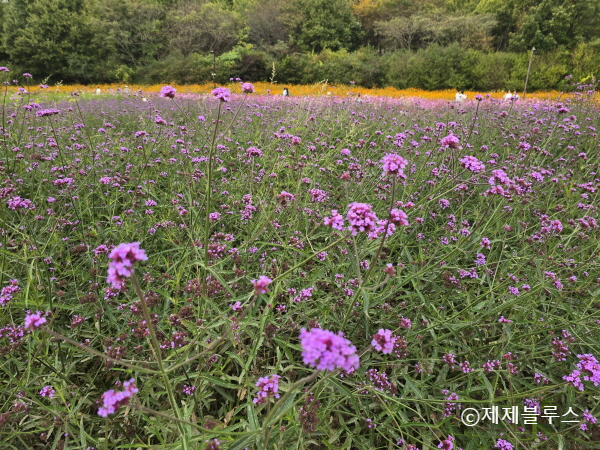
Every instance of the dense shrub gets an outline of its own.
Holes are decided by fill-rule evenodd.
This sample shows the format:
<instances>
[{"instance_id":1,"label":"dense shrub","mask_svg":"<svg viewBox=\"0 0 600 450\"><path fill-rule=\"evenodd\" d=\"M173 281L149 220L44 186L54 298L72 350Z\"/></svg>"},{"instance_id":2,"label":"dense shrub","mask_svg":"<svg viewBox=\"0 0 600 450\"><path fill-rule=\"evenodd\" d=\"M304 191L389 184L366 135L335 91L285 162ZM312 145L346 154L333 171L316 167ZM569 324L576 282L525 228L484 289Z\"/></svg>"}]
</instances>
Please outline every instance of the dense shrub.
<instances>
[{"instance_id":1,"label":"dense shrub","mask_svg":"<svg viewBox=\"0 0 600 450\"><path fill-rule=\"evenodd\" d=\"M302 54L288 49L275 55L246 46L238 46L215 58L217 83L227 83L232 78L240 78L246 81L266 81L272 79L274 63L275 71L274 81L280 84L313 84L326 81L332 84L350 84L351 80L357 85L369 88L391 86L401 89L413 87L429 90L446 89L466 89L482 91L513 90L521 91L524 86L529 60L529 53L490 52L463 48L457 42L448 46L433 45L416 51L402 50L380 54L377 50L367 47L351 52L344 49L337 51L325 50L317 54ZM534 54L527 91L559 89L569 88L563 79L570 73L578 81L600 74L600 40L583 43L571 52L564 50ZM192 53L186 57L179 53L172 53L162 60L155 60L137 69L135 80L144 83L176 82L180 84L199 83L212 81L213 55ZM111 81L115 79L114 71L103 75Z\"/></svg>"}]
</instances>

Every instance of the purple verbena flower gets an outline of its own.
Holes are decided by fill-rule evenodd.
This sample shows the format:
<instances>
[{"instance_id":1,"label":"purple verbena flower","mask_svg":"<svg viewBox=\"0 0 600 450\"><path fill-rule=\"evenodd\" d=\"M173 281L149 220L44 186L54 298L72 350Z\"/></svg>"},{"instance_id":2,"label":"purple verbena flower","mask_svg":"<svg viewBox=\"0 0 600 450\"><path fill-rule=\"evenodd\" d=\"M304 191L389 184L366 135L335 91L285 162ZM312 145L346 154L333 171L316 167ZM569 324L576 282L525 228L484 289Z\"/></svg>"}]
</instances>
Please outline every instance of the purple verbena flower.
<instances>
[{"instance_id":1,"label":"purple verbena flower","mask_svg":"<svg viewBox=\"0 0 600 450\"><path fill-rule=\"evenodd\" d=\"M454 445L453 443L454 439L452 435L448 435L447 439L442 441L438 444L438 448L444 450L452 450L454 449Z\"/></svg>"},{"instance_id":2,"label":"purple verbena flower","mask_svg":"<svg viewBox=\"0 0 600 450\"><path fill-rule=\"evenodd\" d=\"M384 354L388 354L392 352L396 341L396 337L392 335L392 331L388 329L381 329L374 335L371 343L376 350L380 351Z\"/></svg>"},{"instance_id":3,"label":"purple verbena flower","mask_svg":"<svg viewBox=\"0 0 600 450\"><path fill-rule=\"evenodd\" d=\"M346 218L350 224L347 230L351 231L353 236L356 236L358 232L365 232L370 233L375 229L378 219L376 215L372 210L372 206L370 204L354 202L349 205L349 211Z\"/></svg>"},{"instance_id":4,"label":"purple verbena flower","mask_svg":"<svg viewBox=\"0 0 600 450\"><path fill-rule=\"evenodd\" d=\"M55 391L52 386L46 386L40 390L39 394L43 397L47 397L51 398L54 396L55 392Z\"/></svg>"},{"instance_id":5,"label":"purple verbena flower","mask_svg":"<svg viewBox=\"0 0 600 450\"><path fill-rule=\"evenodd\" d=\"M268 377L262 377L257 381L256 385L259 389L257 397L253 399L253 403L260 405L266 403L268 397L280 398L280 396L278 393L278 381L281 377L278 375L272 375Z\"/></svg>"},{"instance_id":6,"label":"purple verbena flower","mask_svg":"<svg viewBox=\"0 0 600 450\"><path fill-rule=\"evenodd\" d=\"M44 117L59 114L60 112L61 111L53 108L49 108L51 109L44 109L37 111L36 112L36 116L40 117Z\"/></svg>"},{"instance_id":7,"label":"purple verbena flower","mask_svg":"<svg viewBox=\"0 0 600 450\"><path fill-rule=\"evenodd\" d=\"M175 97L176 89L169 85L162 87L160 93L160 97L169 98L173 98Z\"/></svg>"},{"instance_id":8,"label":"purple verbena flower","mask_svg":"<svg viewBox=\"0 0 600 450\"><path fill-rule=\"evenodd\" d=\"M116 392L112 389L106 392L102 396L103 406L99 408L98 415L102 417L106 417L110 414L114 414L120 406L126 405L128 402L130 397L139 391L136 387L134 377L123 383L124 390L122 391Z\"/></svg>"},{"instance_id":9,"label":"purple verbena flower","mask_svg":"<svg viewBox=\"0 0 600 450\"><path fill-rule=\"evenodd\" d=\"M324 224L338 230L343 231L344 229L344 220L343 216L339 214L337 210L332 210L332 216L330 217L325 217L324 220Z\"/></svg>"},{"instance_id":10,"label":"purple verbena flower","mask_svg":"<svg viewBox=\"0 0 600 450\"><path fill-rule=\"evenodd\" d=\"M268 292L267 287L272 281L271 279L266 276L262 275L260 276L259 276L258 280L251 280L252 284L254 285L255 293L258 294L263 294Z\"/></svg>"},{"instance_id":11,"label":"purple verbena flower","mask_svg":"<svg viewBox=\"0 0 600 450\"><path fill-rule=\"evenodd\" d=\"M390 211L390 223L400 226L409 226L408 215L403 211L399 209L395 208Z\"/></svg>"},{"instance_id":12,"label":"purple verbena flower","mask_svg":"<svg viewBox=\"0 0 600 450\"><path fill-rule=\"evenodd\" d=\"M444 147L449 148L458 149L459 147L458 142L459 144L459 138L453 134L449 134L449 135L441 139L441 143Z\"/></svg>"},{"instance_id":13,"label":"purple verbena flower","mask_svg":"<svg viewBox=\"0 0 600 450\"><path fill-rule=\"evenodd\" d=\"M46 323L46 319L43 317L43 313L39 311L35 312L37 313L32 313L28 312L25 318L24 323L24 328L27 329L34 330L39 328Z\"/></svg>"},{"instance_id":14,"label":"purple verbena flower","mask_svg":"<svg viewBox=\"0 0 600 450\"><path fill-rule=\"evenodd\" d=\"M303 327L299 336L302 348L302 354L304 363L319 370L328 370L332 371L338 368L350 372L359 367L359 358L356 347L340 332L336 334L328 330L324 330L319 328L312 328L309 332Z\"/></svg>"},{"instance_id":15,"label":"purple verbena flower","mask_svg":"<svg viewBox=\"0 0 600 450\"><path fill-rule=\"evenodd\" d=\"M212 95L223 102L229 102L231 98L230 97L231 94L229 89L222 87L217 87L219 88L215 88L212 92Z\"/></svg>"},{"instance_id":16,"label":"purple verbena flower","mask_svg":"<svg viewBox=\"0 0 600 450\"><path fill-rule=\"evenodd\" d=\"M241 85L241 89L243 93L251 93L255 92L255 88L254 87L251 83L247 82Z\"/></svg>"},{"instance_id":17,"label":"purple verbena flower","mask_svg":"<svg viewBox=\"0 0 600 450\"><path fill-rule=\"evenodd\" d=\"M8 303L13 299L13 295L18 293L21 289L18 285L19 283L17 279L11 279L10 284L2 288L0 292L0 306L4 306Z\"/></svg>"},{"instance_id":18,"label":"purple verbena flower","mask_svg":"<svg viewBox=\"0 0 600 450\"><path fill-rule=\"evenodd\" d=\"M112 250L108 257L113 261L109 264L107 282L116 288L120 288L124 281L133 274L133 262L146 260L148 259L144 250L139 248L139 242L135 242L131 243L125 243L121 244Z\"/></svg>"},{"instance_id":19,"label":"purple verbena flower","mask_svg":"<svg viewBox=\"0 0 600 450\"><path fill-rule=\"evenodd\" d=\"M384 157L381 160L383 171L383 176L391 175L402 176L403 174L403 169L408 165L408 161L404 158L394 153L386 153Z\"/></svg>"},{"instance_id":20,"label":"purple verbena flower","mask_svg":"<svg viewBox=\"0 0 600 450\"><path fill-rule=\"evenodd\" d=\"M475 173L481 172L485 170L485 165L474 156L468 155L459 160L462 167Z\"/></svg>"},{"instance_id":21,"label":"purple verbena flower","mask_svg":"<svg viewBox=\"0 0 600 450\"><path fill-rule=\"evenodd\" d=\"M514 448L512 444L507 441L502 439L498 439L494 447L495 448L502 450L513 450Z\"/></svg>"}]
</instances>

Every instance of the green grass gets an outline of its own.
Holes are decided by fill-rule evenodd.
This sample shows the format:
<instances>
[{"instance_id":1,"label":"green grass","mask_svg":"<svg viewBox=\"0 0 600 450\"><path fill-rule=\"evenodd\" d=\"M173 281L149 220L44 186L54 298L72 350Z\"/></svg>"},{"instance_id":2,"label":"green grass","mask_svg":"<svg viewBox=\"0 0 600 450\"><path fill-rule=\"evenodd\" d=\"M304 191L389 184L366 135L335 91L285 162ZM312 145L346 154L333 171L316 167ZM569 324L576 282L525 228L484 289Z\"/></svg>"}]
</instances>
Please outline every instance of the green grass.
<instances>
[{"instance_id":1,"label":"green grass","mask_svg":"<svg viewBox=\"0 0 600 450\"><path fill-rule=\"evenodd\" d=\"M99 449L204 449L207 440L218 439L222 449L351 449L434 448L451 434L457 449L491 449L501 437L521 449L598 448L599 427L590 423L587 433L578 428L584 409L597 416L599 388L585 380L583 393L562 379L576 368L579 353L598 356L599 300L598 227L585 228L580 218L597 217L599 166L596 130L600 128L599 110L584 101L569 104L567 114L550 102L464 104L459 110L443 102L404 103L400 100L349 102L319 98L288 99L249 96L220 104L212 98L139 99L135 96L73 101L46 98L41 106L59 108L60 114L40 118L22 108L27 99L5 97L0 173L0 288L17 279L20 290L0 308L0 406L0 438L4 448ZM299 329L316 327L342 332L358 349L361 367L353 373L317 372L303 363ZM536 425L482 422L471 428L461 423L459 408L444 416L448 395L456 392L461 408L522 407L525 399L538 399L542 408L555 407L560 416L572 408L579 422L565 423L539 418ZM379 218L387 218L392 205L406 211L409 222L383 241L323 225L333 209L345 217L351 202L369 203ZM139 242L149 259L134 266L141 292L130 278L121 291L108 291L106 250L125 242ZM106 420L97 414L102 393L133 377L140 392ZM377 353L370 341L380 328L389 329L407 342L403 355ZM381 157L395 151L409 161L405 179L382 178ZM258 378L278 373L281 398L255 405ZM513 182L506 195L485 195L493 170L503 169ZM48 312L46 326L31 333L22 329L26 310ZM461 167L460 158L471 153L486 165L477 175ZM144 335L147 304L162 357L158 363L150 336ZM266 294L255 295L251 281L263 275L273 279ZM439 149L449 130L458 137L461 149ZM11 209L8 202L15 196L30 200L36 207ZM386 374L390 384L378 390L368 370ZM563 362L554 357L556 337L567 347ZM313 201L312 188L328 193L323 203ZM558 219L563 229L545 233L543 227ZM249 159L244 151L254 145L264 156ZM486 373L483 363L499 360L499 368ZM47 385L56 390L52 399L38 394ZM296 198L284 204L277 198L285 190ZM485 265L475 266L477 253L485 254ZM535 372L548 379L547 384L534 381ZM442 358L455 354L454 369ZM191 396L183 392L184 385L197 387ZM459 369L464 360L470 362L470 373ZM396 133L404 133L403 144L395 145ZM207 220L213 211L221 214L220 220ZM239 301L243 309L236 313L230 306ZM401 318L410 319L411 328L402 327ZM489 238L490 249L482 248L482 238ZM396 274L383 272L392 263Z\"/></svg>"}]
</instances>

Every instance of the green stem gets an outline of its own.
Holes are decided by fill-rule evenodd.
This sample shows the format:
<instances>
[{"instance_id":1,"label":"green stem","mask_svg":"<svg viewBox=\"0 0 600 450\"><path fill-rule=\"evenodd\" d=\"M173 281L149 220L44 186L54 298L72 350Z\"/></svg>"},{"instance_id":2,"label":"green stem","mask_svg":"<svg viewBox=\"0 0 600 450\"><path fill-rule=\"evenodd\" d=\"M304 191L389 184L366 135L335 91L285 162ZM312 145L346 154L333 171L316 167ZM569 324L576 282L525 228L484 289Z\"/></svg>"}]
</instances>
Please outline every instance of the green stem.
<instances>
[{"instance_id":1,"label":"green stem","mask_svg":"<svg viewBox=\"0 0 600 450\"><path fill-rule=\"evenodd\" d=\"M174 417L164 413L145 407L138 403L131 403L128 405L137 410L157 416L180 424L189 426L201 432L213 435L236 436L245 436L259 433L257 431L249 432L229 432L215 429L209 430L201 425L188 421L184 419L178 419Z\"/></svg>"},{"instance_id":2,"label":"green stem","mask_svg":"<svg viewBox=\"0 0 600 450\"><path fill-rule=\"evenodd\" d=\"M212 191L211 193L212 177L212 168L213 164L212 160L215 147L216 138L220 119L222 100L219 103L216 122L211 144L209 149L208 168L208 176L207 183L205 219L204 248L204 257L205 265L207 268L209 264L208 253L208 246L210 226L209 215L210 214ZM207 281L203 280L203 285Z\"/></svg>"},{"instance_id":3,"label":"green stem","mask_svg":"<svg viewBox=\"0 0 600 450\"><path fill-rule=\"evenodd\" d=\"M280 408L284 403L298 388L306 383L311 382L322 372L317 370L310 375L299 380L291 386L285 394L281 397L267 416L264 422L263 427L265 430L265 440L263 444L263 449L267 449L267 437L270 433L272 426L270 423L273 416Z\"/></svg>"},{"instance_id":4,"label":"green stem","mask_svg":"<svg viewBox=\"0 0 600 450\"><path fill-rule=\"evenodd\" d=\"M211 344L212 345L201 352L179 363L173 365L169 367L166 371L167 374L197 359L210 352L214 349L223 341L227 338L232 329L230 326L221 337ZM237 317L238 321L241 321L247 315L254 305L259 295L254 294L254 297L244 312Z\"/></svg>"},{"instance_id":5,"label":"green stem","mask_svg":"<svg viewBox=\"0 0 600 450\"><path fill-rule=\"evenodd\" d=\"M155 370L142 368L142 367L109 357L109 356L101 352L95 350L85 345L64 336L48 328L44 328L45 332L74 346L86 352L101 358L112 362L129 368L143 373L152 374L159 374L160 372Z\"/></svg>"},{"instance_id":6,"label":"green stem","mask_svg":"<svg viewBox=\"0 0 600 450\"><path fill-rule=\"evenodd\" d=\"M168 397L176 419L181 419L180 414L167 373L164 369L161 352L161 349L152 323L150 314L146 304L145 298L138 280L134 273L131 277L139 298L144 317L150 334L150 340L167 393ZM187 438L185 429L179 421L177 425L179 429L182 441L183 449L187 450L188 448Z\"/></svg>"},{"instance_id":7,"label":"green stem","mask_svg":"<svg viewBox=\"0 0 600 450\"><path fill-rule=\"evenodd\" d=\"M478 110L480 105L481 101L478 100L477 102L477 106L474 117L472 119L472 123L470 128L469 133L467 137L467 141L470 139L472 132L474 128L475 122L477 119Z\"/></svg>"},{"instance_id":8,"label":"green stem","mask_svg":"<svg viewBox=\"0 0 600 450\"><path fill-rule=\"evenodd\" d=\"M391 212L394 206L395 196L396 179L395 176L392 180L392 188L391 201L389 210L388 219L384 232L381 243L375 256L372 262L363 279L360 283L356 293L355 292L355 297L358 297L358 294L364 289L364 284L368 281L369 277L379 258L382 250L384 246L387 235L388 229L390 224ZM342 327L342 330L344 330L351 313L354 302L350 302L350 304L345 315L344 320ZM355 256L358 258L358 255Z\"/></svg>"}]
</instances>

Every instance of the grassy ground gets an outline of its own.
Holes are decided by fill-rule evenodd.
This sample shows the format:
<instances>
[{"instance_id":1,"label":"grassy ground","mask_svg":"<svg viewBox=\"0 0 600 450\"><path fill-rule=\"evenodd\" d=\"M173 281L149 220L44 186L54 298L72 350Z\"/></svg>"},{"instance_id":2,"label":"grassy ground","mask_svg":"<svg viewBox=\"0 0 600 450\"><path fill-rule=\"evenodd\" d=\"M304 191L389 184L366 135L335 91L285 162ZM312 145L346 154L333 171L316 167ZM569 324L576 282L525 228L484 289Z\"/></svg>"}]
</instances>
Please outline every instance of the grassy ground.
<instances>
[{"instance_id":1,"label":"grassy ground","mask_svg":"<svg viewBox=\"0 0 600 450\"><path fill-rule=\"evenodd\" d=\"M1 440L5 449L204 448L393 449L598 448L600 429L597 425L600 367L597 363L600 320L598 245L598 136L600 117L594 102L582 95L561 103L540 99L510 102L486 98L455 104L447 101L330 96L301 98L251 94L233 96L230 103L195 94L162 99L153 94L85 95L68 99L46 91L31 98L41 106L28 108L28 97L7 94L4 104L0 200L0 262ZM316 371L299 339L302 328L341 331L355 347L360 362L356 370ZM117 289L107 282L108 267L117 263L113 248L136 241L146 255ZM98 415L109 390L122 391L132 377L138 391L106 418ZM380 330L391 330L393 351L384 353L372 342ZM403 157L408 164L399 172L381 162L387 153ZM37 312L47 323L26 328L23 320ZM271 374L280 376L277 392L263 387ZM481 415L479 422L467 427L467 409ZM384 221L401 213L406 213L408 223ZM256 285L261 276L270 278L263 293ZM498 421L482 416L498 406ZM344 225L327 225L336 216ZM508 417L515 408L521 417Z\"/></svg>"}]
</instances>

